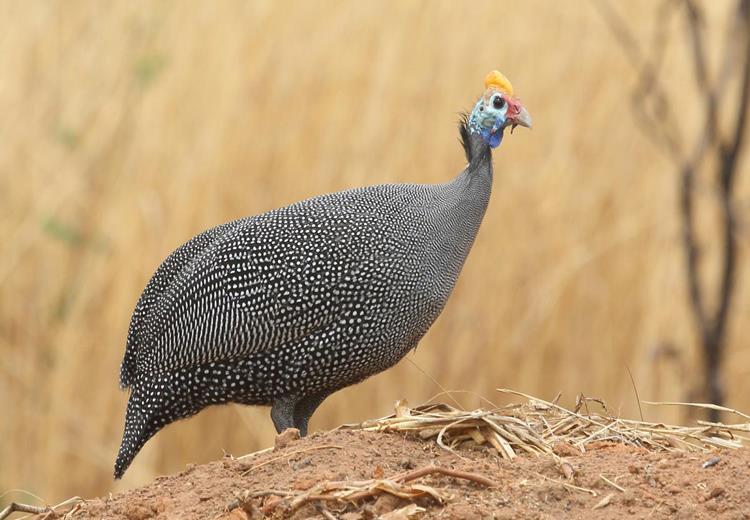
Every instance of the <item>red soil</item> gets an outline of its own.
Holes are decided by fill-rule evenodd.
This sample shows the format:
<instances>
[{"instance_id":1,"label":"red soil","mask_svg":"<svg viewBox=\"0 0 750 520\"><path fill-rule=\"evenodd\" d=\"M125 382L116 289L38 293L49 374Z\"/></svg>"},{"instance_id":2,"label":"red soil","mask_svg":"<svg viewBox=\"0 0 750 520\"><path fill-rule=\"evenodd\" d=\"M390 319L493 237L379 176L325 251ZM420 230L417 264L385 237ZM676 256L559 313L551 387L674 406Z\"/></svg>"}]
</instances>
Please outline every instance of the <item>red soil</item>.
<instances>
[{"instance_id":1,"label":"red soil","mask_svg":"<svg viewBox=\"0 0 750 520\"><path fill-rule=\"evenodd\" d=\"M558 458L546 456L521 456L511 460L500 459L494 450L480 445L451 454L434 443L397 434L339 430L289 442L285 447L240 459L227 458L201 466L191 466L180 474L157 478L152 484L107 498L92 499L78 505L65 518L97 518L138 520L172 518L238 520L263 517L263 511L271 518L338 518L348 520L375 518L397 519L416 518L462 519L467 518L539 519L578 518L703 518L750 519L750 450L720 450L707 454L656 452L610 443L593 443L584 454L566 444L556 446ZM294 495L320 491L316 484L389 479L433 465L486 478L497 484L491 487L466 479L434 472L402 484L414 492L429 491L423 496L407 500L377 491L354 502L312 500L293 508ZM712 458L715 464L704 468L704 463ZM267 491L266 496L247 497ZM428 495L433 491L442 501Z\"/></svg>"}]
</instances>

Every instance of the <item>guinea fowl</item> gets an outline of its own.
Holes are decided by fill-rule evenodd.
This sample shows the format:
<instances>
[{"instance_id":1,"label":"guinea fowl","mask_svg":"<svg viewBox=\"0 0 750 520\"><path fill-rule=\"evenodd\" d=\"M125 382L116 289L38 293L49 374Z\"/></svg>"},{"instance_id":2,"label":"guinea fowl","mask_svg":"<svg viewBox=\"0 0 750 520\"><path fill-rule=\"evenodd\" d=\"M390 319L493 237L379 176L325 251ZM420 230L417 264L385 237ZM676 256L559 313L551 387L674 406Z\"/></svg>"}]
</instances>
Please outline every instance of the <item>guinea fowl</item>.
<instances>
[{"instance_id":1,"label":"guinea fowl","mask_svg":"<svg viewBox=\"0 0 750 520\"><path fill-rule=\"evenodd\" d=\"M120 387L130 389L123 437L115 465L114 476L119 479L148 439L169 423L195 414L207 406L231 402L250 405L270 405L273 423L278 432L293 426L305 436L309 418L328 395L393 366L415 346L442 311L477 234L489 200L492 182L491 148L499 146L506 127L531 126L531 119L503 75L494 70L485 80L485 92L459 126L468 165L459 175L445 185L394 184L366 187L315 197L263 214L234 221L203 232L174 251L157 269L138 301L131 320L120 375Z\"/></svg>"}]
</instances>

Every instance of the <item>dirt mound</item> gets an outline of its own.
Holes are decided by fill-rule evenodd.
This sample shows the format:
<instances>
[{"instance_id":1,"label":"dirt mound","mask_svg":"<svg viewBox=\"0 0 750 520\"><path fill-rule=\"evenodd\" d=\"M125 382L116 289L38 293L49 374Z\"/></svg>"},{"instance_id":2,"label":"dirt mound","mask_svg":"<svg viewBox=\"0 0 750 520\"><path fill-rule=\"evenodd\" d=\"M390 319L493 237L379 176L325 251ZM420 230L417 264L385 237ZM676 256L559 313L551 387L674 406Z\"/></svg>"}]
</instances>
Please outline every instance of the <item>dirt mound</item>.
<instances>
[{"instance_id":1,"label":"dirt mound","mask_svg":"<svg viewBox=\"0 0 750 520\"><path fill-rule=\"evenodd\" d=\"M337 518L349 520L373 518L399 519L414 518L622 518L628 516L655 518L750 518L750 450L715 450L709 453L657 452L610 442L589 443L584 454L568 443L556 444L553 455L522 455L508 461L486 445L469 445L453 453L438 446L434 441L397 433L339 430L285 443L275 449L240 458L228 458L200 466L191 466L180 474L158 478L152 484L105 498L92 499L75 505L65 518L97 518L135 520L166 518L241 520L251 518Z\"/></svg>"}]
</instances>

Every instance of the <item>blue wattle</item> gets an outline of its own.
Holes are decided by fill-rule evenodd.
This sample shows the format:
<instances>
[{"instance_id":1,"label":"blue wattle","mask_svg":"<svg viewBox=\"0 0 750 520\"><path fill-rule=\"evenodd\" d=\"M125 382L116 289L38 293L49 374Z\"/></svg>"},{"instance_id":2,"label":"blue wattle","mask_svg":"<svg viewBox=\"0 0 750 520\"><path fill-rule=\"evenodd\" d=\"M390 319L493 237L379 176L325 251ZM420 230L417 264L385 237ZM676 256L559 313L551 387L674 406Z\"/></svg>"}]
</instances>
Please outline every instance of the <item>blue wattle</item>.
<instances>
[{"instance_id":1,"label":"blue wattle","mask_svg":"<svg viewBox=\"0 0 750 520\"><path fill-rule=\"evenodd\" d=\"M486 130L482 130L481 134L484 139L491 148L495 148L500 145L503 138L503 128L494 131Z\"/></svg>"},{"instance_id":2,"label":"blue wattle","mask_svg":"<svg viewBox=\"0 0 750 520\"><path fill-rule=\"evenodd\" d=\"M490 147L495 148L500 144L503 138L503 129L501 129L497 131L490 134L490 139L489 137L488 143Z\"/></svg>"}]
</instances>

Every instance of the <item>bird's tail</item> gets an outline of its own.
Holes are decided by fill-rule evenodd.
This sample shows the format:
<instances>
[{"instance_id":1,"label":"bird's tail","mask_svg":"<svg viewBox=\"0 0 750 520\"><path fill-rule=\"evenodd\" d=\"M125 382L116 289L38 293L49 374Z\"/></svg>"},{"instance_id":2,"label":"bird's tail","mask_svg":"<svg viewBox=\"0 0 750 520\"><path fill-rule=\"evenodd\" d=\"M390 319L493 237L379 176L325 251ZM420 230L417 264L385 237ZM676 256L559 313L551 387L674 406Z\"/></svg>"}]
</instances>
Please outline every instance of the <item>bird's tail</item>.
<instances>
[{"instance_id":1,"label":"bird's tail","mask_svg":"<svg viewBox=\"0 0 750 520\"><path fill-rule=\"evenodd\" d=\"M124 431L122 440L116 460L114 468L114 479L120 479L138 453L144 445L159 429L153 422L150 417L145 411L146 407L142 397L143 393L137 389L133 387L127 406Z\"/></svg>"}]
</instances>

